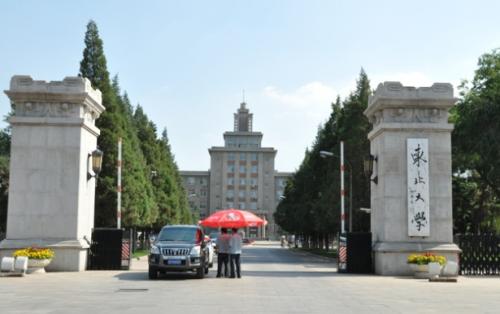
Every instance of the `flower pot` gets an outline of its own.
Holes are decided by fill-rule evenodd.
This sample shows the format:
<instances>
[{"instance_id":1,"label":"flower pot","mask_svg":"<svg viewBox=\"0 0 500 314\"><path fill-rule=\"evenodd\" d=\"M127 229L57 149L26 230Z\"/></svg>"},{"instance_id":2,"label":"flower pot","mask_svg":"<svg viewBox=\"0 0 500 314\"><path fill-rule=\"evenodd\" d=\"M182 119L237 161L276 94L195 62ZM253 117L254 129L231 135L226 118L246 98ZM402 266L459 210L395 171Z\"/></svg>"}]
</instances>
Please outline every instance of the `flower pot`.
<instances>
[{"instance_id":1,"label":"flower pot","mask_svg":"<svg viewBox=\"0 0 500 314\"><path fill-rule=\"evenodd\" d=\"M45 273L45 267L49 265L51 261L51 259L29 259L28 262L28 266L27 273L30 274L34 274Z\"/></svg>"},{"instance_id":2,"label":"flower pot","mask_svg":"<svg viewBox=\"0 0 500 314\"><path fill-rule=\"evenodd\" d=\"M414 264L413 263L409 264L410 267L414 273L414 277L420 279L429 278L428 272L429 268L428 269L428 264Z\"/></svg>"},{"instance_id":3,"label":"flower pot","mask_svg":"<svg viewBox=\"0 0 500 314\"><path fill-rule=\"evenodd\" d=\"M438 278L441 272L442 267L439 263L435 262L433 262L428 264L428 274L429 278Z\"/></svg>"},{"instance_id":4,"label":"flower pot","mask_svg":"<svg viewBox=\"0 0 500 314\"><path fill-rule=\"evenodd\" d=\"M447 262L444 267L443 272L443 276L453 277L458 275L459 270L458 263L453 261L447 261Z\"/></svg>"}]
</instances>

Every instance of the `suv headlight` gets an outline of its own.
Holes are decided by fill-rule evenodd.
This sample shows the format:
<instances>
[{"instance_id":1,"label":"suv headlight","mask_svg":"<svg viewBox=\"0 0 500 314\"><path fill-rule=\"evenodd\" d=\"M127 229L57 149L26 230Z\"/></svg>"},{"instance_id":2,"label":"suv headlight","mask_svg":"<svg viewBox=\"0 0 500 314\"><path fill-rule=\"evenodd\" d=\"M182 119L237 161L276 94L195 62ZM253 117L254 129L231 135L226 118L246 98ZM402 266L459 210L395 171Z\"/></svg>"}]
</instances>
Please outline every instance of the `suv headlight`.
<instances>
[{"instance_id":1,"label":"suv headlight","mask_svg":"<svg viewBox=\"0 0 500 314\"><path fill-rule=\"evenodd\" d=\"M152 245L150 249L150 254L160 254L160 251L158 247L153 245Z\"/></svg>"},{"instance_id":2,"label":"suv headlight","mask_svg":"<svg viewBox=\"0 0 500 314\"><path fill-rule=\"evenodd\" d=\"M201 247L199 246L194 246L191 250L190 255L193 256L200 256Z\"/></svg>"}]
</instances>

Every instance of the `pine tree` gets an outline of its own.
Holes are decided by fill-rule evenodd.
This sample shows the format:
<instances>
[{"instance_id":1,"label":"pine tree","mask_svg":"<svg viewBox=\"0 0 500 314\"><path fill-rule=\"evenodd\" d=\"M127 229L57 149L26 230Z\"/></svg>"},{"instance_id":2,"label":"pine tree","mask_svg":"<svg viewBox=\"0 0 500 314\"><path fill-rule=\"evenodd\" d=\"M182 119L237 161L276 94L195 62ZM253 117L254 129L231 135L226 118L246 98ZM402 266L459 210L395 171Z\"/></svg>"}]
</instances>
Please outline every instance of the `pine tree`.
<instances>
[{"instance_id":1,"label":"pine tree","mask_svg":"<svg viewBox=\"0 0 500 314\"><path fill-rule=\"evenodd\" d=\"M83 52L83 58L80 64L80 75L89 79L94 87L99 89L102 93L102 101L106 109L96 121L96 125L101 131L98 141L99 148L104 151L103 167L97 182L96 193L95 227L108 227L116 225L116 175L117 143L119 138L123 138L122 202L122 218L123 226L130 227L143 226L152 224L155 219L154 210L155 203L152 197L152 189L149 177L145 172L145 162L140 149L135 129L128 108L129 104L125 104L120 94L119 86L117 77L111 85L105 59L102 41L99 36L97 26L94 21L90 21L87 26L87 31L85 35L85 48Z\"/></svg>"},{"instance_id":2,"label":"pine tree","mask_svg":"<svg viewBox=\"0 0 500 314\"><path fill-rule=\"evenodd\" d=\"M345 142L346 151L345 156L346 164L352 165L352 169L347 167L346 172L352 171L353 185L353 200L352 204L354 212L353 225L355 231L369 230L369 220L367 215L359 211L359 207L369 207L369 180L363 175L363 158L369 154L369 143L367 137L370 126L363 112L367 108L368 97L371 92L368 78L365 72L361 70L356 89L343 101L338 97L332 105L332 111L326 123L318 128L318 132L311 148L306 151L304 159L299 168L288 182L284 192L284 199L279 203L275 216L276 221L284 231L302 235L306 244L316 247L325 247L332 237L340 228L340 197L338 192L340 189L338 177L340 170L339 158L338 154L341 140ZM336 155L332 158L322 159L319 152L323 150L332 152ZM348 198L346 204L346 212L350 205Z\"/></svg>"}]
</instances>

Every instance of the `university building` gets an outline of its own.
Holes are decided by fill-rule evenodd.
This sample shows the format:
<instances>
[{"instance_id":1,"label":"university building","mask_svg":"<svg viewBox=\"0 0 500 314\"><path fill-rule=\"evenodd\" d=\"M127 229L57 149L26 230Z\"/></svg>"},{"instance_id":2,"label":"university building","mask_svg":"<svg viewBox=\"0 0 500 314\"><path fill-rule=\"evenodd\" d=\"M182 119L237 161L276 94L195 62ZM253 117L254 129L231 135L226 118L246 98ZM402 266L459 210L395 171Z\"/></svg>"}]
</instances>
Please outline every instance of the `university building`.
<instances>
[{"instance_id":1,"label":"university building","mask_svg":"<svg viewBox=\"0 0 500 314\"><path fill-rule=\"evenodd\" d=\"M233 208L247 210L268 221L267 227L247 228L246 236L253 238L276 238L277 227L274 222L273 214L283 193L287 178L293 173L276 171L274 165L277 150L271 147L261 147L263 134L259 132L254 132L252 127L253 115L246 107L247 103L243 102L234 117L234 130L223 133L224 146L215 146L208 149L211 161L209 171L180 171L192 210L198 209L201 220L220 209Z\"/></svg>"}]
</instances>

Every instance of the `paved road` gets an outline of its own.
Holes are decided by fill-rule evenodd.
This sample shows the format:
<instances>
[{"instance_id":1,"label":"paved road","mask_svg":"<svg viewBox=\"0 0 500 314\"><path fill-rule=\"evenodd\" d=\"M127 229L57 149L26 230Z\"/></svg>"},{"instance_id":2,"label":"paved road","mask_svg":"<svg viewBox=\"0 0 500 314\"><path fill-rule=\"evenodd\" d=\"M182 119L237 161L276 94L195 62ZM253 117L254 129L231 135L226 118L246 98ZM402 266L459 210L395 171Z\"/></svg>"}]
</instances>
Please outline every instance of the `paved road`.
<instances>
[{"instance_id":1,"label":"paved road","mask_svg":"<svg viewBox=\"0 0 500 314\"><path fill-rule=\"evenodd\" d=\"M215 270L211 270L208 278L198 280L186 275L171 275L155 281L147 280L147 264L142 260L135 263L132 271L97 271L77 273L48 273L44 275L30 275L23 278L0 278L0 313L147 313L151 314L170 313L329 313L500 313L500 278L460 278L458 283L430 283L424 280L404 278L337 274L333 263L327 259L290 251L279 247L276 243L263 242L243 249L243 279L215 278Z\"/></svg>"}]
</instances>

